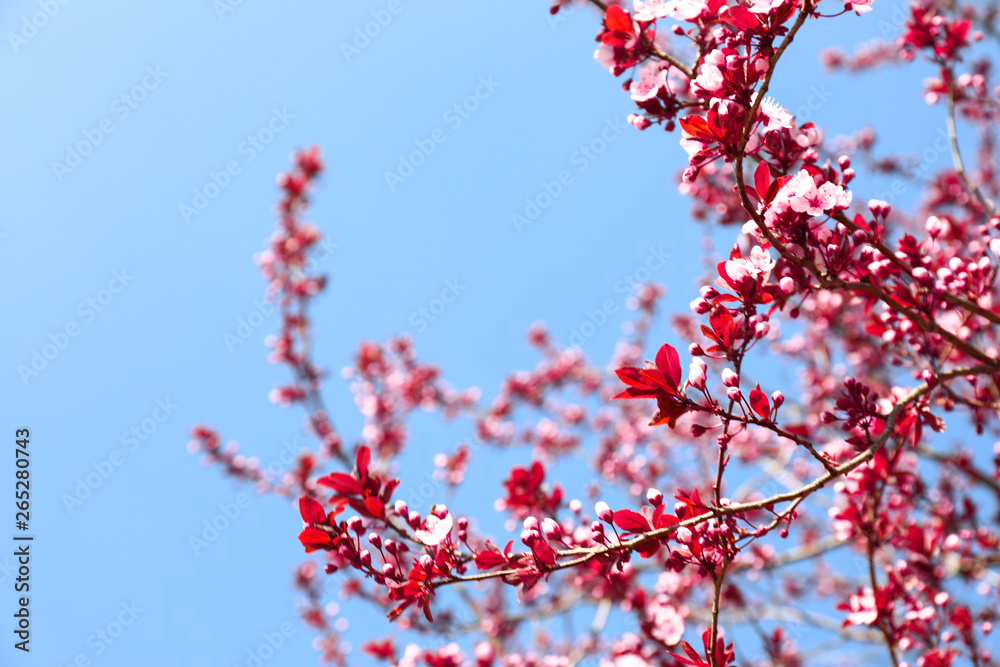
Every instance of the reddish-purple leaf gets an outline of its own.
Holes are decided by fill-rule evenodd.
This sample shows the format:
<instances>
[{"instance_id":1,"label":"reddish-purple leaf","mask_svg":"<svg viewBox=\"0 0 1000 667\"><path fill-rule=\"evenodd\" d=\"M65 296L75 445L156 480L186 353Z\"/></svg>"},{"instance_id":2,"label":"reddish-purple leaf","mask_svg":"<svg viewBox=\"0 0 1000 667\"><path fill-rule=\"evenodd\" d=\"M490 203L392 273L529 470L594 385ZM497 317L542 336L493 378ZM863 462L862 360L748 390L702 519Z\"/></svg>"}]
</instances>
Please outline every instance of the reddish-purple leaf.
<instances>
[{"instance_id":1,"label":"reddish-purple leaf","mask_svg":"<svg viewBox=\"0 0 1000 667\"><path fill-rule=\"evenodd\" d=\"M771 178L770 169L766 161L761 161L754 173L755 188L758 193L767 193L769 187L771 182Z\"/></svg>"},{"instance_id":2,"label":"reddish-purple leaf","mask_svg":"<svg viewBox=\"0 0 1000 667\"><path fill-rule=\"evenodd\" d=\"M616 525L623 530L632 533L643 533L653 529L646 517L641 514L631 510L624 509L614 512L613 516L613 520Z\"/></svg>"},{"instance_id":3,"label":"reddish-purple leaf","mask_svg":"<svg viewBox=\"0 0 1000 667\"><path fill-rule=\"evenodd\" d=\"M672 346L666 343L662 345L657 353L655 361L657 368L665 374L667 380L672 382L672 388L676 390L680 384L682 370L680 364L677 350Z\"/></svg>"},{"instance_id":4,"label":"reddish-purple leaf","mask_svg":"<svg viewBox=\"0 0 1000 667\"><path fill-rule=\"evenodd\" d=\"M299 505L300 513L304 522L309 523L325 523L327 519L327 514L322 505L314 499L308 496L302 496L299 500Z\"/></svg>"},{"instance_id":5,"label":"reddish-purple leaf","mask_svg":"<svg viewBox=\"0 0 1000 667\"><path fill-rule=\"evenodd\" d=\"M305 548L306 553L310 553L317 550L331 548L333 544L333 540L331 535L325 531L314 528L307 528L300 532L298 537L300 541Z\"/></svg>"},{"instance_id":6,"label":"reddish-purple leaf","mask_svg":"<svg viewBox=\"0 0 1000 667\"><path fill-rule=\"evenodd\" d=\"M768 398L764 392L760 388L758 383L755 388L751 390L749 397L749 401L752 408L761 418L767 419L770 413L770 403Z\"/></svg>"},{"instance_id":7,"label":"reddish-purple leaf","mask_svg":"<svg viewBox=\"0 0 1000 667\"><path fill-rule=\"evenodd\" d=\"M360 495L362 492L362 488L356 479L349 475L337 471L317 480L318 484L331 488L341 494L354 495Z\"/></svg>"}]
</instances>

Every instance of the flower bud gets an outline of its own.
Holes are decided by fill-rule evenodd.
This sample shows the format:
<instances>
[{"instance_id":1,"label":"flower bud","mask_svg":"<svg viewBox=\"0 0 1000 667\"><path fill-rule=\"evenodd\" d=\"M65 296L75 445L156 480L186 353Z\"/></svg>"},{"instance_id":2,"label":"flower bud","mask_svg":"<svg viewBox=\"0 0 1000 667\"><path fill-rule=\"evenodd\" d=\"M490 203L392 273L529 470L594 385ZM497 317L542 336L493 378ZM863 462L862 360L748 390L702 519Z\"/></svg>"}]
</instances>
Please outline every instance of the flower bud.
<instances>
[{"instance_id":1,"label":"flower bud","mask_svg":"<svg viewBox=\"0 0 1000 667\"><path fill-rule=\"evenodd\" d=\"M727 393L728 398L733 401L739 402L742 398L742 394L738 386L732 386L728 388Z\"/></svg>"},{"instance_id":2,"label":"flower bud","mask_svg":"<svg viewBox=\"0 0 1000 667\"><path fill-rule=\"evenodd\" d=\"M729 368L723 369L721 376L723 384L727 387L738 387L740 379L739 375Z\"/></svg>"},{"instance_id":3,"label":"flower bud","mask_svg":"<svg viewBox=\"0 0 1000 667\"><path fill-rule=\"evenodd\" d=\"M368 535L369 542L376 548L380 548L382 544L381 537L377 533L373 532Z\"/></svg>"},{"instance_id":4,"label":"flower bud","mask_svg":"<svg viewBox=\"0 0 1000 667\"><path fill-rule=\"evenodd\" d=\"M691 343L689 346L689 353L693 356L703 356L704 352L703 348L697 343Z\"/></svg>"},{"instance_id":5,"label":"flower bud","mask_svg":"<svg viewBox=\"0 0 1000 667\"><path fill-rule=\"evenodd\" d=\"M780 390L775 390L771 395L771 400L773 404L774 409L776 410L782 405L785 400L783 394Z\"/></svg>"},{"instance_id":6,"label":"flower bud","mask_svg":"<svg viewBox=\"0 0 1000 667\"><path fill-rule=\"evenodd\" d=\"M706 386L707 372L707 364L701 359L696 357L691 362L689 369L689 376L688 381L691 386L699 390L704 390Z\"/></svg>"},{"instance_id":7,"label":"flower bud","mask_svg":"<svg viewBox=\"0 0 1000 667\"><path fill-rule=\"evenodd\" d=\"M650 505L654 507L658 507L663 501L663 496L662 492L654 488L649 488L646 495L647 499Z\"/></svg>"},{"instance_id":8,"label":"flower bud","mask_svg":"<svg viewBox=\"0 0 1000 667\"><path fill-rule=\"evenodd\" d=\"M363 523L361 518L357 516L353 516L348 520L347 524L349 529L354 532L360 532L363 526Z\"/></svg>"},{"instance_id":9,"label":"flower bud","mask_svg":"<svg viewBox=\"0 0 1000 667\"><path fill-rule=\"evenodd\" d=\"M433 566L433 560L431 556L427 554L422 554L419 559L419 566L424 570L429 573Z\"/></svg>"},{"instance_id":10,"label":"flower bud","mask_svg":"<svg viewBox=\"0 0 1000 667\"><path fill-rule=\"evenodd\" d=\"M548 539L557 541L561 539L563 532L560 524L551 518L547 517L542 522L541 526L544 534Z\"/></svg>"},{"instance_id":11,"label":"flower bud","mask_svg":"<svg viewBox=\"0 0 1000 667\"><path fill-rule=\"evenodd\" d=\"M397 545L395 541L391 539L386 539L383 546L386 551L390 554L395 554L397 550Z\"/></svg>"},{"instance_id":12,"label":"flower bud","mask_svg":"<svg viewBox=\"0 0 1000 667\"><path fill-rule=\"evenodd\" d=\"M613 513L607 503L603 501L598 501L595 505L595 509L598 519L604 522L611 523L613 519Z\"/></svg>"},{"instance_id":13,"label":"flower bud","mask_svg":"<svg viewBox=\"0 0 1000 667\"><path fill-rule=\"evenodd\" d=\"M538 531L540 527L538 519L532 516L528 516L530 517L525 518L523 523L525 531L526 530Z\"/></svg>"},{"instance_id":14,"label":"flower bud","mask_svg":"<svg viewBox=\"0 0 1000 667\"><path fill-rule=\"evenodd\" d=\"M408 513L408 507L406 501L399 499L395 502L394 509L397 515L402 517L405 519Z\"/></svg>"},{"instance_id":15,"label":"flower bud","mask_svg":"<svg viewBox=\"0 0 1000 667\"><path fill-rule=\"evenodd\" d=\"M419 512L415 510L409 511L408 520L409 525L415 529L419 527L421 523L421 516Z\"/></svg>"},{"instance_id":16,"label":"flower bud","mask_svg":"<svg viewBox=\"0 0 1000 667\"><path fill-rule=\"evenodd\" d=\"M396 573L396 569L394 565L390 563L385 563L382 568L382 574L390 578L394 578Z\"/></svg>"},{"instance_id":17,"label":"flower bud","mask_svg":"<svg viewBox=\"0 0 1000 667\"><path fill-rule=\"evenodd\" d=\"M372 558L371 553L367 550L362 550L360 553L359 558L361 562L365 567L371 567Z\"/></svg>"}]
</instances>

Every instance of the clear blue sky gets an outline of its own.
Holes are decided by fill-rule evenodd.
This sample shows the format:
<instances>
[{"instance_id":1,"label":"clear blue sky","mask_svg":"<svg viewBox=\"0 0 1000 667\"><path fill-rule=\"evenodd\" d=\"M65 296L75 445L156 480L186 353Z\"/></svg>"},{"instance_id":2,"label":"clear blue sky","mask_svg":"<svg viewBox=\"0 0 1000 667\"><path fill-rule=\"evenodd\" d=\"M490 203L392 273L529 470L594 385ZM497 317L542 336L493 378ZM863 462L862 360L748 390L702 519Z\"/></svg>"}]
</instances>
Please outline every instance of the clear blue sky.
<instances>
[{"instance_id":1,"label":"clear blue sky","mask_svg":"<svg viewBox=\"0 0 1000 667\"><path fill-rule=\"evenodd\" d=\"M338 248L323 264L333 283L315 311L317 359L337 374L362 339L382 339L417 326L414 315L454 280L466 287L459 298L415 336L418 352L459 386L478 385L490 399L506 371L537 363L522 336L533 320L544 319L564 339L607 299L625 303L615 284L644 265L652 247L664 247L672 259L650 277L669 286L668 310L686 309L700 271L699 230L688 222L689 204L676 193L675 175L685 159L674 135L624 126L633 105L613 78L592 60L598 16L584 8L553 24L545 2L398 4L401 9L364 48L347 54L342 47L389 2L244 2L220 16L212 2L118 3L47 0L53 15L42 20L45 2L12 0L0 6L0 62L2 162L0 240L4 324L0 329L0 431L11 459L15 427L32 430L32 654L29 661L11 648L12 578L0 569L1 664L68 665L81 654L94 665L245 665L247 651L289 622L295 632L268 665L313 665L312 633L298 623L289 573L302 560L293 505L256 496L210 547L196 556L187 541L244 490L185 452L189 426L204 420L267 462L279 456L284 442L304 443L301 412L271 406L266 394L287 375L267 362L263 338L276 329L273 315L233 352L223 342L262 295L263 282L251 260L273 228L274 178L295 148L321 143L328 165L312 216ZM822 74L816 53L826 43L853 45L877 36L894 3L876 0L874 13L807 26L773 88L777 99L794 111L823 89L812 119L846 132L888 113L887 145L930 146L942 116L919 103L919 79L888 74L856 81ZM565 169L574 179L533 224L517 232L510 218ZM427 425L413 444L414 471L430 469L433 453L453 448L461 434ZM443 141L414 173L390 189L384 173L436 132ZM360 423L345 384L335 376L326 394L338 424L352 437ZM187 221L180 211L231 161L239 170L202 211ZM87 475L112 464L112 473L71 513L63 501ZM604 363L618 333L618 320L599 329L582 347ZM52 341L65 343L37 376L23 378L17 370ZM603 154L581 160L578 149L617 125ZM123 615L131 622L110 646L95 637ZM466 118L448 112L478 89L483 99ZM65 167L68 148L89 140L97 146ZM14 463L1 464L0 496L8 499ZM145 441L122 438L147 419ZM4 502L2 516L12 524L13 502ZM8 544L13 527L2 528L0 543Z\"/></svg>"}]
</instances>

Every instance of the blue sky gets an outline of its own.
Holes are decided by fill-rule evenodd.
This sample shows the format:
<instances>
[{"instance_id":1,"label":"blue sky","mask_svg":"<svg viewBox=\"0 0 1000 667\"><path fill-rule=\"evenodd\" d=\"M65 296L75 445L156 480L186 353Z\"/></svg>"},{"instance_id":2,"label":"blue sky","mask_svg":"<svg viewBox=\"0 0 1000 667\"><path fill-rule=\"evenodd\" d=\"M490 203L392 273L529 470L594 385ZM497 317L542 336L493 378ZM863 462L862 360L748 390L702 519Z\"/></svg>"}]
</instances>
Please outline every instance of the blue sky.
<instances>
[{"instance_id":1,"label":"blue sky","mask_svg":"<svg viewBox=\"0 0 1000 667\"><path fill-rule=\"evenodd\" d=\"M190 425L206 421L266 463L305 443L300 412L270 405L267 392L287 375L267 362L263 339L277 327L272 314L232 351L224 341L255 309L265 286L251 260L273 228L274 180L295 148L320 143L328 165L311 215L334 245L321 266L333 281L315 310L317 360L336 372L347 363L359 342L413 330L420 358L440 364L454 385L479 385L489 399L507 371L537 363L522 338L529 324L541 318L564 340L610 299L619 313L582 343L584 349L602 362L610 355L626 297L618 287L656 255L670 256L649 278L669 285L667 311L684 310L694 294L702 231L688 222L689 204L676 193L675 176L685 160L674 134L635 131L623 123L632 102L592 57L598 16L582 8L553 23L544 2L427 4L377 1L244 2L220 11L221 2L119 3L17 0L0 6L3 164L0 252L5 324L0 330L2 435L26 426L32 431L32 664L155 665L244 665L265 634L293 628L270 665L314 664L311 633L298 623L289 574L302 559L295 508L231 483L184 451ZM859 80L822 74L816 53L824 44L858 44L878 35L894 4L878 0L871 15L808 25L771 91L786 106L843 133L887 114L885 146L931 146L942 115L919 102L919 78L886 73ZM452 449L463 433L423 423L412 461L428 470L435 452ZM345 384L334 376L326 396L339 426L352 436L360 424ZM530 225L518 230L510 219L565 171L571 180ZM188 539L234 504L240 513L208 548L195 555ZM428 140L436 147L402 182L387 183L386 172ZM432 323L419 316L451 283L462 292ZM14 611L8 560L0 555L0 614ZM106 473L88 497L68 508L64 500L88 475ZM374 15L386 23L375 37L345 50ZM36 376L20 373L46 345L55 345ZM29 663L5 641L0 664ZM129 621L111 644L99 638L120 621ZM580 152L601 136L605 147L598 155ZM68 151L82 142L94 149L76 159ZM355 629L368 617L343 613Z\"/></svg>"}]
</instances>

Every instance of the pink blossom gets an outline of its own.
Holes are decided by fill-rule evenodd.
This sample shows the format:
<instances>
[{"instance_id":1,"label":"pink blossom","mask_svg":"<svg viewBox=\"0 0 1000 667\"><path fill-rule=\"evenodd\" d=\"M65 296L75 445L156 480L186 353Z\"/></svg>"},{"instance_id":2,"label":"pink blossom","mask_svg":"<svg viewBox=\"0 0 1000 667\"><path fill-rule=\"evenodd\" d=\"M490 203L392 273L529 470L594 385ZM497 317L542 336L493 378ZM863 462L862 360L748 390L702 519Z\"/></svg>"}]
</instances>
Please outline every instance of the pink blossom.
<instances>
[{"instance_id":1,"label":"pink blossom","mask_svg":"<svg viewBox=\"0 0 1000 667\"><path fill-rule=\"evenodd\" d=\"M669 14L671 7L674 3L672 0L634 0L634 18L639 21L652 21L658 19L666 18Z\"/></svg>"},{"instance_id":2,"label":"pink blossom","mask_svg":"<svg viewBox=\"0 0 1000 667\"><path fill-rule=\"evenodd\" d=\"M766 283L775 264L768 251L759 246L755 246L749 256L737 258L723 262L721 271L723 275L716 280L716 284L723 289L738 289L743 282L748 279L761 283Z\"/></svg>"},{"instance_id":3,"label":"pink blossom","mask_svg":"<svg viewBox=\"0 0 1000 667\"><path fill-rule=\"evenodd\" d=\"M634 653L628 653L616 656L610 660L604 659L601 663L601 667L650 667L650 663L641 655Z\"/></svg>"},{"instance_id":4,"label":"pink blossom","mask_svg":"<svg viewBox=\"0 0 1000 667\"><path fill-rule=\"evenodd\" d=\"M652 600L648 606L649 618L653 626L651 635L668 646L673 646L681 641L685 628L686 608L677 609L666 595L659 595Z\"/></svg>"},{"instance_id":5,"label":"pink blossom","mask_svg":"<svg viewBox=\"0 0 1000 667\"><path fill-rule=\"evenodd\" d=\"M845 208L850 205L851 193L844 191L841 186L828 182L819 187L811 175L806 170L802 170L791 179L780 191L776 199L784 199L793 211L814 216L820 215L825 211ZM780 213L780 208L775 210Z\"/></svg>"},{"instance_id":6,"label":"pink blossom","mask_svg":"<svg viewBox=\"0 0 1000 667\"><path fill-rule=\"evenodd\" d=\"M763 131L765 133L775 130L787 129L791 130L794 123L792 114L786 110L779 104L770 97L765 97L758 110L759 117L765 124Z\"/></svg>"},{"instance_id":7,"label":"pink blossom","mask_svg":"<svg viewBox=\"0 0 1000 667\"><path fill-rule=\"evenodd\" d=\"M871 625L875 623L878 617L878 613L874 594L871 588L866 588L858 594L851 595L849 603L850 607L850 612L847 616L847 621L852 624L859 625Z\"/></svg>"},{"instance_id":8,"label":"pink blossom","mask_svg":"<svg viewBox=\"0 0 1000 667\"><path fill-rule=\"evenodd\" d=\"M779 8L787 2L787 0L754 0L752 5L748 8L750 12L758 14L767 14Z\"/></svg>"},{"instance_id":9,"label":"pink blossom","mask_svg":"<svg viewBox=\"0 0 1000 667\"><path fill-rule=\"evenodd\" d=\"M443 542L449 535L453 526L453 520L449 512L443 519L432 514L425 519L421 528L415 531L415 535L419 541L428 546L436 546Z\"/></svg>"},{"instance_id":10,"label":"pink blossom","mask_svg":"<svg viewBox=\"0 0 1000 667\"><path fill-rule=\"evenodd\" d=\"M723 89L724 79L722 72L727 68L726 61L726 55L720 50L715 50L710 53L703 59L698 71L698 75L693 82L695 86L695 92L700 92L715 93Z\"/></svg>"},{"instance_id":11,"label":"pink blossom","mask_svg":"<svg viewBox=\"0 0 1000 667\"><path fill-rule=\"evenodd\" d=\"M685 21L693 21L699 18L707 8L707 2L704 0L671 0L667 4L667 11L670 16L675 19Z\"/></svg>"},{"instance_id":12,"label":"pink blossom","mask_svg":"<svg viewBox=\"0 0 1000 667\"><path fill-rule=\"evenodd\" d=\"M632 99L637 102L645 101L653 98L659 93L660 89L666 87L667 75L667 70L659 68L658 64L654 63L648 63L639 69L639 79L633 81L630 85L630 90Z\"/></svg>"}]
</instances>

